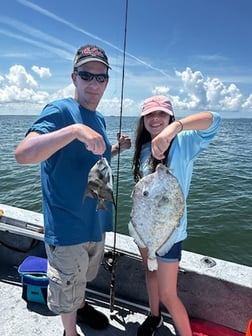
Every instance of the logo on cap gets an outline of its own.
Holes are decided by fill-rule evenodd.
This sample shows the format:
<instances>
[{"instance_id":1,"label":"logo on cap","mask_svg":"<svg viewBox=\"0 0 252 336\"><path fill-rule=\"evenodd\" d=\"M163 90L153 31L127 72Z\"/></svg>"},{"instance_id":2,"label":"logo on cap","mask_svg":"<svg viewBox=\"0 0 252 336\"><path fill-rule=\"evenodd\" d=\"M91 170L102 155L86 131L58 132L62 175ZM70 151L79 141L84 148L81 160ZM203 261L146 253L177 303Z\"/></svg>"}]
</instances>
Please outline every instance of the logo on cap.
<instances>
[{"instance_id":1,"label":"logo on cap","mask_svg":"<svg viewBox=\"0 0 252 336\"><path fill-rule=\"evenodd\" d=\"M76 54L74 61L74 68L76 68L81 65L89 62L94 61L100 62L104 64L109 68L110 68L107 57L104 50L94 45L87 45L79 48Z\"/></svg>"}]
</instances>

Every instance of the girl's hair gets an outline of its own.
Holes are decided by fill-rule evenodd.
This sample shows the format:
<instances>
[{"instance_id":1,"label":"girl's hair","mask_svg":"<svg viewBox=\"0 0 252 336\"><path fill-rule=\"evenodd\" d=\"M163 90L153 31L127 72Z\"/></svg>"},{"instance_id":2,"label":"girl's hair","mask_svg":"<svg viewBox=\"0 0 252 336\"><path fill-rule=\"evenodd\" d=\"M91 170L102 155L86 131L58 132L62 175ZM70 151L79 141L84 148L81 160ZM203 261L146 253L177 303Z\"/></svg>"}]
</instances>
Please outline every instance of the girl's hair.
<instances>
[{"instance_id":1,"label":"girl's hair","mask_svg":"<svg viewBox=\"0 0 252 336\"><path fill-rule=\"evenodd\" d=\"M133 158L132 167L133 175L135 182L138 182L142 177L140 169L140 154L142 147L145 143L151 142L151 138L150 134L146 129L144 125L144 117L140 117L140 118L137 125L135 133L135 148ZM173 141L174 140L172 140L169 147L168 148L164 153L165 157L163 160L159 160L155 159L151 154L149 162L150 170L152 172L154 172L156 168L156 167L159 163L164 162L166 163L171 145ZM171 116L169 121L169 125L170 124L175 121L175 120L174 116Z\"/></svg>"}]
</instances>

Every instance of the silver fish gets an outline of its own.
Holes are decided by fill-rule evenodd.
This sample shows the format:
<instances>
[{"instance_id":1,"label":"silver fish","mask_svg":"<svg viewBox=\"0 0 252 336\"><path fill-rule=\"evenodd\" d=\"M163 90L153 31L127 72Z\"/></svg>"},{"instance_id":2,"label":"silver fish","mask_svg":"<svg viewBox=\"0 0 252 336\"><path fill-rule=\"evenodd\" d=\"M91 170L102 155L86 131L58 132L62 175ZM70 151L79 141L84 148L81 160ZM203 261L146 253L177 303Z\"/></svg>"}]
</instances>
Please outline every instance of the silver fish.
<instances>
[{"instance_id":1,"label":"silver fish","mask_svg":"<svg viewBox=\"0 0 252 336\"><path fill-rule=\"evenodd\" d=\"M108 210L105 204L105 200L110 201L115 205L113 193L113 179L112 170L106 158L102 157L103 158L99 159L91 169L88 176L88 182L86 190L83 197L83 201L87 197L91 197L97 199L98 201L96 209L98 210L101 209Z\"/></svg>"},{"instance_id":2,"label":"silver fish","mask_svg":"<svg viewBox=\"0 0 252 336\"><path fill-rule=\"evenodd\" d=\"M154 173L148 175L142 178L135 186L132 193L132 207L129 225L129 233L134 239L137 245L141 248L147 248L148 256L148 269L152 271L158 268L156 257L156 253L161 256L167 253L175 242L179 225L184 212L185 201L183 193L177 178L171 174L168 168L162 164L159 164Z\"/></svg>"}]
</instances>

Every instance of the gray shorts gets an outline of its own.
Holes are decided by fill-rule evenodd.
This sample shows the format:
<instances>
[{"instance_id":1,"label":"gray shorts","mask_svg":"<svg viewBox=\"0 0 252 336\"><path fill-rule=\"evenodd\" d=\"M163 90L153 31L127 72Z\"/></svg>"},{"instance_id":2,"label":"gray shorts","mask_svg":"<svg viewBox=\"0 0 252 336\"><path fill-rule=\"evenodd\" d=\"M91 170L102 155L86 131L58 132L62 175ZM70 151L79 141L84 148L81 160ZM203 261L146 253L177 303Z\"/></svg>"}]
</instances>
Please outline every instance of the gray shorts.
<instances>
[{"instance_id":1,"label":"gray shorts","mask_svg":"<svg viewBox=\"0 0 252 336\"><path fill-rule=\"evenodd\" d=\"M76 311L81 305L85 297L86 284L95 278L97 274L104 255L104 239L100 242L90 242L69 246L53 246L45 244L48 261L48 275L49 279L48 294L48 298L47 302L50 310L57 314L70 313Z\"/></svg>"}]
</instances>

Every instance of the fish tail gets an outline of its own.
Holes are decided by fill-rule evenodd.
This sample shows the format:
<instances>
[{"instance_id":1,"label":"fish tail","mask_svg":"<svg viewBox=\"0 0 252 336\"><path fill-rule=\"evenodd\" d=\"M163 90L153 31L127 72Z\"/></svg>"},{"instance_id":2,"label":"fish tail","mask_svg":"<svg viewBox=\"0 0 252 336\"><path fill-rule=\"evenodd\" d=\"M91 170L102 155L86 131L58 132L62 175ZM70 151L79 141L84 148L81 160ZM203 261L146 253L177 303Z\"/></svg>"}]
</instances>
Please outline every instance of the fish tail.
<instances>
[{"instance_id":1,"label":"fish tail","mask_svg":"<svg viewBox=\"0 0 252 336\"><path fill-rule=\"evenodd\" d=\"M154 271L158 269L158 265L157 260L156 258L152 259L148 258L147 262L148 268L150 271Z\"/></svg>"}]
</instances>

